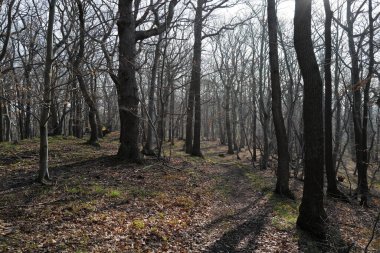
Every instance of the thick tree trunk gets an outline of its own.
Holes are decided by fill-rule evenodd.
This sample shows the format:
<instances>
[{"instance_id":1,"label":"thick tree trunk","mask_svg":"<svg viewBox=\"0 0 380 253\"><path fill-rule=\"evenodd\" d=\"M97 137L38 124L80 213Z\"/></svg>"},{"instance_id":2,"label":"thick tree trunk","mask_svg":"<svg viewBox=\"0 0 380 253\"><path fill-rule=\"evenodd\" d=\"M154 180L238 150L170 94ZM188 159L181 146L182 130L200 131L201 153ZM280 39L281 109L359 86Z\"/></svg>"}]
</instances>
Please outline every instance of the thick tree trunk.
<instances>
[{"instance_id":1,"label":"thick tree trunk","mask_svg":"<svg viewBox=\"0 0 380 253\"><path fill-rule=\"evenodd\" d=\"M52 86L51 92L51 96L50 94L51 99L50 108L50 114L48 128L49 126L49 132L48 134L53 136L60 135L61 133L59 127L58 128L59 123L58 116L58 112L56 102L55 94L55 90Z\"/></svg>"},{"instance_id":2,"label":"thick tree trunk","mask_svg":"<svg viewBox=\"0 0 380 253\"><path fill-rule=\"evenodd\" d=\"M277 144L278 156L277 179L275 192L281 195L283 195L294 198L289 189L289 164L288 141L282 112L281 97L281 91L279 71L278 54L277 31L277 22L276 5L275 0L268 0L267 10L268 8L268 23L269 45L269 54L271 77L272 99L272 112Z\"/></svg>"},{"instance_id":3,"label":"thick tree trunk","mask_svg":"<svg viewBox=\"0 0 380 253\"><path fill-rule=\"evenodd\" d=\"M3 142L4 141L3 134L4 136L3 129L3 124L4 126L3 121L3 102L0 98L0 142Z\"/></svg>"},{"instance_id":4,"label":"thick tree trunk","mask_svg":"<svg viewBox=\"0 0 380 253\"><path fill-rule=\"evenodd\" d=\"M191 154L195 156L203 157L200 148L201 126L201 96L200 92L201 82L201 65L202 43L202 15L204 0L197 0L197 5L195 18L194 25L194 35L193 58L193 62L191 74L191 82L193 83L194 91L194 129L193 144Z\"/></svg>"},{"instance_id":5,"label":"thick tree trunk","mask_svg":"<svg viewBox=\"0 0 380 253\"><path fill-rule=\"evenodd\" d=\"M299 215L297 221L297 225L302 229L306 230L317 237L324 238L326 233L325 226L326 214L323 205L323 163L324 159L323 134L322 89L322 81L314 52L311 36L311 0L296 0L294 23L294 43L296 52L304 83L304 96L303 109L304 129L305 149L304 168L305 174L303 195L301 204L299 210Z\"/></svg>"},{"instance_id":6,"label":"thick tree trunk","mask_svg":"<svg viewBox=\"0 0 380 253\"><path fill-rule=\"evenodd\" d=\"M127 1L119 0L119 10L120 16L118 22L119 46L119 68L118 77L119 81L118 90L118 97L120 120L120 144L117 156L122 159L133 160L140 160L141 156L138 145L139 129L139 125L138 106L139 102L138 97L138 90L135 73L136 61L135 63L136 49L136 35L135 30L136 28L133 9L133 1Z\"/></svg>"}]
</instances>

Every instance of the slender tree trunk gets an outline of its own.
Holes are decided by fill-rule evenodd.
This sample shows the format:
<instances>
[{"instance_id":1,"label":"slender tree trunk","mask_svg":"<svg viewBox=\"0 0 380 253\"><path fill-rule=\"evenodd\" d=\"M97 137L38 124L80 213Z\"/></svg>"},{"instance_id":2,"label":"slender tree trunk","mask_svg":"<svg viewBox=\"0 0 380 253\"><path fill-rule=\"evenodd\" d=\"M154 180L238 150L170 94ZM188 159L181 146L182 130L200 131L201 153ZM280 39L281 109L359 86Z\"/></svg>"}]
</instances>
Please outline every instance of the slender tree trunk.
<instances>
[{"instance_id":1,"label":"slender tree trunk","mask_svg":"<svg viewBox=\"0 0 380 253\"><path fill-rule=\"evenodd\" d=\"M237 122L236 107L237 109L236 100L237 96L235 91L234 90L234 95L231 100L232 100L232 134L233 144L233 148L235 151L239 151L237 143Z\"/></svg>"},{"instance_id":2,"label":"slender tree trunk","mask_svg":"<svg viewBox=\"0 0 380 253\"><path fill-rule=\"evenodd\" d=\"M268 161L269 157L269 143L268 136L270 121L270 117L268 112L261 106L260 108L262 108L261 117L262 124L263 136L263 152L261 157L260 158L260 169L262 170L266 170L267 168Z\"/></svg>"},{"instance_id":3,"label":"slender tree trunk","mask_svg":"<svg viewBox=\"0 0 380 253\"><path fill-rule=\"evenodd\" d=\"M299 210L299 215L297 220L297 224L300 228L305 230L320 238L325 238L325 220L327 216L323 207L323 163L324 159L323 134L322 92L322 81L313 49L313 45L311 37L311 0L296 0L294 23L294 43L296 52L304 83L304 95L303 110L305 147L304 170L305 174L303 195L301 204Z\"/></svg>"},{"instance_id":4,"label":"slender tree trunk","mask_svg":"<svg viewBox=\"0 0 380 253\"><path fill-rule=\"evenodd\" d=\"M5 134L5 140L6 142L10 142L11 140L11 120L10 113L9 109L10 105L6 103L4 107L5 111L4 115L5 121L5 125L6 129Z\"/></svg>"},{"instance_id":5,"label":"slender tree trunk","mask_svg":"<svg viewBox=\"0 0 380 253\"><path fill-rule=\"evenodd\" d=\"M222 108L220 100L220 98L217 91L215 91L217 102L218 119L219 133L220 139L220 143L221 145L225 145L226 141L225 140L225 135L223 127L223 117Z\"/></svg>"},{"instance_id":6,"label":"slender tree trunk","mask_svg":"<svg viewBox=\"0 0 380 253\"><path fill-rule=\"evenodd\" d=\"M193 127L194 107L194 84L191 80L188 95L188 104L186 112L187 112L186 129L185 149L185 152L189 154L192 152L193 142Z\"/></svg>"},{"instance_id":7,"label":"slender tree trunk","mask_svg":"<svg viewBox=\"0 0 380 253\"><path fill-rule=\"evenodd\" d=\"M233 147L232 132L231 128L230 115L230 99L231 88L229 82L226 87L225 86L226 92L226 96L225 94L226 100L225 110L225 114L226 120L225 118L226 123L226 127L227 139L228 149L227 153L230 154L234 154ZM228 82L230 81L226 81Z\"/></svg>"},{"instance_id":8,"label":"slender tree trunk","mask_svg":"<svg viewBox=\"0 0 380 253\"><path fill-rule=\"evenodd\" d=\"M171 143L171 145L174 145L174 139L175 129L174 122L175 104L175 96L174 83L174 79L171 83L170 88L170 115L169 134L169 140Z\"/></svg>"},{"instance_id":9,"label":"slender tree trunk","mask_svg":"<svg viewBox=\"0 0 380 253\"><path fill-rule=\"evenodd\" d=\"M329 0L324 0L324 5L326 17L325 20L325 60L324 64L325 90L325 113L324 117L325 131L325 164L327 179L327 193L334 197L338 197L342 196L341 192L337 189L337 184L333 158L332 135L332 86L331 63L331 56L332 52L331 39L331 33L332 13Z\"/></svg>"},{"instance_id":10,"label":"slender tree trunk","mask_svg":"<svg viewBox=\"0 0 380 253\"><path fill-rule=\"evenodd\" d=\"M40 140L39 163L39 172L38 181L42 183L47 179L50 179L49 175L48 166L48 129L47 127L49 115L50 98L51 92L50 93L51 85L52 68L53 58L53 29L55 12L55 8L57 0L51 0L49 7L49 15L47 33L46 57L44 75L43 98L43 102L41 107L40 130Z\"/></svg>"},{"instance_id":11,"label":"slender tree trunk","mask_svg":"<svg viewBox=\"0 0 380 253\"><path fill-rule=\"evenodd\" d=\"M240 133L239 134L240 136L239 149L244 148L246 144L245 141L244 133L245 125L245 120L243 114L243 91L242 80L240 84L239 101L240 101L239 106L239 129Z\"/></svg>"},{"instance_id":12,"label":"slender tree trunk","mask_svg":"<svg viewBox=\"0 0 380 253\"><path fill-rule=\"evenodd\" d=\"M162 38L162 34L160 34L156 45L155 50L153 61L153 64L151 74L151 79L149 88L148 107L148 112L150 119L154 119L154 96L156 88L157 72L158 65L160 57L160 45ZM153 144L153 128L151 124L148 124L147 137L147 139L143 149L143 153L146 155L154 155Z\"/></svg>"},{"instance_id":13,"label":"slender tree trunk","mask_svg":"<svg viewBox=\"0 0 380 253\"><path fill-rule=\"evenodd\" d=\"M365 84L364 92L363 119L361 115L361 102L362 104L361 88L359 82L360 78L359 71L359 62L358 53L355 48L354 33L353 25L355 21L351 10L352 4L352 0L347 0L347 30L349 51L351 59L351 81L353 92L353 117L355 141L356 165L356 170L358 173L358 184L357 193L361 195L361 205L367 205L368 186L367 177L368 160L367 147L367 124L369 91L370 81ZM369 20L369 50L370 52L373 42L373 21ZM369 1L369 15L371 20L372 12L371 5L372 1ZM370 56L369 72L371 76L371 55Z\"/></svg>"},{"instance_id":14,"label":"slender tree trunk","mask_svg":"<svg viewBox=\"0 0 380 253\"><path fill-rule=\"evenodd\" d=\"M96 121L97 109L95 103L91 97L88 91L85 83L83 78L82 67L84 54L85 38L85 29L84 12L82 4L80 0L76 0L79 12L80 30L79 47L79 51L73 67L75 71L75 74L77 79L83 96L86 103L89 108L89 120L91 131L90 138L88 142L90 145L98 145L98 126Z\"/></svg>"},{"instance_id":15,"label":"slender tree trunk","mask_svg":"<svg viewBox=\"0 0 380 253\"><path fill-rule=\"evenodd\" d=\"M339 93L339 76L338 61L336 61L335 65L334 76L334 90L336 103L335 104L336 110L335 119L336 117L335 124L335 142L333 150L333 161L335 176L335 178L338 170L338 166L337 165L338 161L337 159L341 144L342 133L343 133L341 125L341 121L342 107L341 100L342 100ZM338 48L338 40L339 30L337 30L335 45L336 48ZM335 56L336 60L338 57L338 50L336 50Z\"/></svg>"},{"instance_id":16,"label":"slender tree trunk","mask_svg":"<svg viewBox=\"0 0 380 253\"><path fill-rule=\"evenodd\" d=\"M257 115L256 96L256 83L253 79L252 86L253 91L252 94L252 108L253 106L252 115L252 140L253 158L252 156L253 162L257 161L256 146L256 141L257 123Z\"/></svg>"},{"instance_id":17,"label":"slender tree trunk","mask_svg":"<svg viewBox=\"0 0 380 253\"><path fill-rule=\"evenodd\" d=\"M372 13L373 9L372 0L368 0L368 8L369 30L369 63L367 81L366 85L364 89L363 113L362 134L361 146L362 158L361 165L358 169L358 191L361 196L360 204L364 206L368 206L368 194L369 190L368 185L367 173L369 161L369 153L367 141L368 129L369 107L369 92L371 83L372 75L374 71L374 63L375 65L374 56L374 19Z\"/></svg>"},{"instance_id":18,"label":"slender tree trunk","mask_svg":"<svg viewBox=\"0 0 380 253\"><path fill-rule=\"evenodd\" d=\"M277 22L276 5L275 0L268 0L267 10L268 8L268 23L269 45L269 54L271 77L272 99L272 112L277 144L278 156L277 179L275 192L281 195L283 195L294 198L289 189L289 162L288 141L282 112L281 97L281 91L279 71L278 54L277 31Z\"/></svg>"}]
</instances>

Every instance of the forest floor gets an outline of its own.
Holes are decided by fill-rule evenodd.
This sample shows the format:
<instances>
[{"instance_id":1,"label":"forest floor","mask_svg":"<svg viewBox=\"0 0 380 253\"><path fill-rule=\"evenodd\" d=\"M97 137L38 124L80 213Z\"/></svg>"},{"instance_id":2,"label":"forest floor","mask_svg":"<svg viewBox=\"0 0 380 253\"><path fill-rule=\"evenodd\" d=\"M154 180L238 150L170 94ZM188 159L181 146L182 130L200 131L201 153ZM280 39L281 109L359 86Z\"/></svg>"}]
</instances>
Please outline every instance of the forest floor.
<instances>
[{"instance_id":1,"label":"forest floor","mask_svg":"<svg viewBox=\"0 0 380 253\"><path fill-rule=\"evenodd\" d=\"M171 148L166 144L167 162L147 158L143 164L124 163L115 158L118 145L118 133L112 133L102 140L99 147L92 147L84 144L84 140L60 137L50 138L50 168L54 183L50 186L44 186L35 182L38 163L38 140L27 140L14 144L0 143L0 252L196 252L343 252L346 246L351 246L351 252L362 252L370 239L376 215L380 208L380 180L373 182L372 195L369 208L361 208L354 199L350 205L326 197L325 205L329 220L329 237L325 242L317 242L295 227L302 191L302 180L291 178L291 188L297 197L295 201L280 198L273 194L275 175L273 168L263 171L253 168L248 151L239 153L241 160L236 159L236 155L226 155L226 147L214 142L202 142L204 159L185 155L182 150L183 142L179 141ZM369 252L380 252L380 229L378 224ZM348 192L347 185L339 185L343 191Z\"/></svg>"}]
</instances>

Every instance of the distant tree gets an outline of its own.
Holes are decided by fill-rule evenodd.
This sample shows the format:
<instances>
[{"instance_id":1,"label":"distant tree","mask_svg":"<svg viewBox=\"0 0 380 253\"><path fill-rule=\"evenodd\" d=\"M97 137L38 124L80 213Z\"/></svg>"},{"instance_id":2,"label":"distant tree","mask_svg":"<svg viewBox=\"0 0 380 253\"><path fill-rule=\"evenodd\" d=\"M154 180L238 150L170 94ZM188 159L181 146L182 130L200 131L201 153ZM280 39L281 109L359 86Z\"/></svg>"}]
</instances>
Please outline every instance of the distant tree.
<instances>
[{"instance_id":1,"label":"distant tree","mask_svg":"<svg viewBox=\"0 0 380 253\"><path fill-rule=\"evenodd\" d=\"M10 141L10 128L11 126L9 116L7 112L8 111L7 104L6 100L4 100L4 94L3 89L4 89L1 85L0 88L0 142L3 142L5 140ZM11 36L12 26L12 21L13 17L12 13L14 4L15 4L16 0L11 0L8 4L8 8L6 18L6 22L5 31L1 31L4 38L0 53L0 61L1 63L4 59L6 55L9 42ZM4 131L3 124L3 119L6 115L6 131ZM0 4L0 10L2 9L3 5L3 1L1 1ZM4 133L6 133L5 137L4 139Z\"/></svg>"},{"instance_id":2,"label":"distant tree","mask_svg":"<svg viewBox=\"0 0 380 253\"><path fill-rule=\"evenodd\" d=\"M326 214L323 205L323 188L324 154L323 131L322 92L322 81L313 48L313 43L311 37L311 0L296 0L294 22L294 44L304 83L304 93L303 110L304 132L305 144L304 171L305 175L302 201L299 210L299 215L297 221L297 225L301 228L320 238L325 237L325 226Z\"/></svg>"}]
</instances>

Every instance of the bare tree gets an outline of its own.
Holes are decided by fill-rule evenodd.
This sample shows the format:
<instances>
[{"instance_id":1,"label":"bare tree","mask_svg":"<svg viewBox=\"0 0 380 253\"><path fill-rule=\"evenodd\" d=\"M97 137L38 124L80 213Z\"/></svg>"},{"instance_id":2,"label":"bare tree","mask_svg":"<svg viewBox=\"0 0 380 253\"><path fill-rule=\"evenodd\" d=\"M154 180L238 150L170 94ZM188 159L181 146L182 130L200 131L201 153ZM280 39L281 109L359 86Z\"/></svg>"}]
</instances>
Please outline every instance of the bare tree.
<instances>
[{"instance_id":1,"label":"bare tree","mask_svg":"<svg viewBox=\"0 0 380 253\"><path fill-rule=\"evenodd\" d=\"M277 142L278 157L277 180L275 192L282 195L294 198L293 194L289 191L289 162L288 141L284 121L282 114L282 109L281 92L278 57L277 27L278 23L277 21L276 6L275 0L268 0L268 5L267 5L269 44L269 54L271 77L272 99L272 112Z\"/></svg>"},{"instance_id":2,"label":"bare tree","mask_svg":"<svg viewBox=\"0 0 380 253\"><path fill-rule=\"evenodd\" d=\"M304 83L304 91L303 114L305 142L305 175L303 195L301 204L299 210L299 215L297 221L297 225L301 228L313 234L318 237L325 237L325 224L326 214L323 205L323 163L324 159L323 134L322 92L322 81L313 48L313 44L311 38L311 0L296 0L295 14L294 19L294 44Z\"/></svg>"},{"instance_id":3,"label":"bare tree","mask_svg":"<svg viewBox=\"0 0 380 253\"><path fill-rule=\"evenodd\" d=\"M117 86L119 99L120 129L120 146L118 152L118 157L130 160L139 160L141 156L138 145L139 129L139 124L138 107L139 103L138 92L138 86L136 80L136 42L141 41L150 37L155 36L165 31L170 24L174 14L174 9L178 1L176 0L171 0L169 4L168 11L165 16L165 21L158 26L147 30L137 30L135 29L145 22L151 10L156 18L156 24L159 17L157 4L148 6L142 16L138 16L140 9L140 1L135 1L129 0L125 1L119 0L119 7L118 31L119 39L119 66Z\"/></svg>"}]
</instances>

